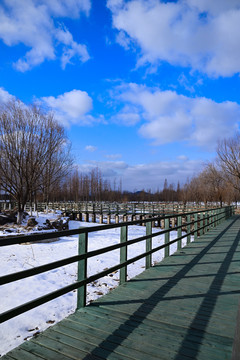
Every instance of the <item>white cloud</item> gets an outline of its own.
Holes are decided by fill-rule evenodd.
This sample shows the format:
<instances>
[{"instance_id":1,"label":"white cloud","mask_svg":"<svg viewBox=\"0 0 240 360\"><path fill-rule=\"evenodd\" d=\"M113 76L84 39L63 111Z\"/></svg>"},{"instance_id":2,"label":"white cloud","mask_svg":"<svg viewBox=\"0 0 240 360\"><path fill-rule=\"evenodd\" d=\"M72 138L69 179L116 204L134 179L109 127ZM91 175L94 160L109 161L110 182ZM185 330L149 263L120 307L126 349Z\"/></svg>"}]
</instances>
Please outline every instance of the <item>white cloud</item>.
<instances>
[{"instance_id":1,"label":"white cloud","mask_svg":"<svg viewBox=\"0 0 240 360\"><path fill-rule=\"evenodd\" d=\"M111 117L111 121L118 123L124 124L126 126L131 126L136 124L140 121L140 117L138 113L138 110L133 107L134 106L128 107L130 106L125 106L122 110Z\"/></svg>"},{"instance_id":2,"label":"white cloud","mask_svg":"<svg viewBox=\"0 0 240 360\"><path fill-rule=\"evenodd\" d=\"M172 183L176 186L178 181L181 183L186 183L187 178L191 178L194 174L198 172L202 165L202 161L196 160L192 160L180 161L176 160L174 161L165 161L153 163L145 164L140 164L129 166L123 174L122 178L123 180L123 188L133 190L135 189L140 190L144 188L145 190L150 188L155 192L159 187L160 189L163 187L164 181L167 178L169 184Z\"/></svg>"},{"instance_id":3,"label":"white cloud","mask_svg":"<svg viewBox=\"0 0 240 360\"><path fill-rule=\"evenodd\" d=\"M149 1L141 0L120 1L114 0L108 0L107 5L112 12L113 25L119 32L117 39L122 46L128 49L130 39L133 46L141 48L141 57L138 64L153 63L161 61L166 61L174 65L188 66L201 71L213 77L224 76L231 76L236 73L240 73L240 49L239 45L240 41L240 34L239 30L240 14L239 0L202 0L180 0L177 2L169 2L154 0Z\"/></svg>"},{"instance_id":4,"label":"white cloud","mask_svg":"<svg viewBox=\"0 0 240 360\"><path fill-rule=\"evenodd\" d=\"M78 18L81 12L88 14L90 10L91 6L91 4L90 0L45 0L44 3L47 4L52 13L57 16L63 17L67 16L73 18Z\"/></svg>"},{"instance_id":5,"label":"white cloud","mask_svg":"<svg viewBox=\"0 0 240 360\"><path fill-rule=\"evenodd\" d=\"M23 57L19 58L14 65L17 70L24 72L40 64L46 60L56 60L59 50L62 54L60 56L63 69L74 58L83 62L89 60L89 56L85 44L79 44L73 40L71 33L62 25L54 22L55 18L63 17L78 18L81 13L89 14L90 7L90 0L24 0L20 1L14 0L5 0L0 5L0 39L8 46L14 46L21 43L30 48Z\"/></svg>"},{"instance_id":6,"label":"white cloud","mask_svg":"<svg viewBox=\"0 0 240 360\"><path fill-rule=\"evenodd\" d=\"M184 183L186 182L187 178L191 178L194 174L198 173L202 166L202 161L196 160L191 160L187 159L178 159L174 161L162 161L153 163L130 165L123 161L109 161L103 162L91 161L89 164L79 165L79 171L88 172L97 167L101 170L102 176L113 182L115 180L122 180L123 190L127 190L132 191L151 188L154 192L159 188L163 188L164 180L167 178L169 184L174 183L177 187L177 182Z\"/></svg>"},{"instance_id":7,"label":"white cloud","mask_svg":"<svg viewBox=\"0 0 240 360\"><path fill-rule=\"evenodd\" d=\"M57 40L64 45L63 50L63 52L61 58L61 65L64 70L66 66L66 65L71 62L72 59L77 57L78 58L83 62L87 61L90 57L87 50L86 46L81 44L76 43L73 39L72 35L67 29L62 27L63 28L60 28L56 29L55 34Z\"/></svg>"},{"instance_id":8,"label":"white cloud","mask_svg":"<svg viewBox=\"0 0 240 360\"><path fill-rule=\"evenodd\" d=\"M92 109L92 100L90 96L84 91L74 89L74 90L65 93L56 97L51 96L47 97L42 97L40 101L49 109L55 113L55 117L65 126L69 126L71 124L85 125L89 125L96 121L92 116L87 113Z\"/></svg>"},{"instance_id":9,"label":"white cloud","mask_svg":"<svg viewBox=\"0 0 240 360\"><path fill-rule=\"evenodd\" d=\"M98 148L92 145L87 145L85 148L85 150L91 152L95 152L97 149Z\"/></svg>"},{"instance_id":10,"label":"white cloud","mask_svg":"<svg viewBox=\"0 0 240 360\"><path fill-rule=\"evenodd\" d=\"M104 122L104 118L100 115L97 119L88 113L92 110L92 98L84 91L74 89L73 91L67 92L56 97L52 96L47 97L43 97L40 99L35 99L35 103L40 106L42 106L48 111L53 111L55 115L55 118L65 126L70 126L71 124L84 125L91 125L96 122ZM0 104L4 104L11 100L16 100L16 97L7 92L4 88L0 87ZM90 151L94 151L98 148L90 145L86 147L86 150ZM25 107L24 103L22 103Z\"/></svg>"},{"instance_id":11,"label":"white cloud","mask_svg":"<svg viewBox=\"0 0 240 360\"><path fill-rule=\"evenodd\" d=\"M210 99L197 97L193 98L177 94L175 91L162 91L156 88L152 89L142 85L132 84L125 84L116 88L115 98L119 101L124 103L124 109L128 108L130 115L132 114L131 105L135 112L144 123L139 127L139 133L144 137L152 139L156 145L178 141L183 141L189 144L203 147L209 150L214 150L218 139L232 136L237 129L239 124L240 112L240 105L234 102L227 101L220 103L215 102ZM115 119L121 121L121 117L117 114ZM126 124L123 120L122 124ZM125 115L127 119L127 113Z\"/></svg>"},{"instance_id":12,"label":"white cloud","mask_svg":"<svg viewBox=\"0 0 240 360\"><path fill-rule=\"evenodd\" d=\"M88 172L97 167L101 170L103 176L112 178L120 176L124 172L127 167L128 169L128 165L126 162L122 161L91 161L87 164L81 165L78 166L81 171Z\"/></svg>"},{"instance_id":13,"label":"white cloud","mask_svg":"<svg viewBox=\"0 0 240 360\"><path fill-rule=\"evenodd\" d=\"M0 104L4 104L12 100L15 100L15 97L9 93L1 87L0 90Z\"/></svg>"}]
</instances>

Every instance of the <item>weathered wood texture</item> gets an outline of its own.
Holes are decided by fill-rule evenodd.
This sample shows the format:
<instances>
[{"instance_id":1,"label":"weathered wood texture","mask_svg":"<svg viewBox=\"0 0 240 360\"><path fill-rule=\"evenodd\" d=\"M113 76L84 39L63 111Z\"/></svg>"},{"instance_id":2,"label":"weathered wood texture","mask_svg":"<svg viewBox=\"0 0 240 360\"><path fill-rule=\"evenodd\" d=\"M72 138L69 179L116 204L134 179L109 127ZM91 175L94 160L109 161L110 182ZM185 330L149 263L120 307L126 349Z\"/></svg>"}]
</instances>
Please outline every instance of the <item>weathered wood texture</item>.
<instances>
[{"instance_id":1,"label":"weathered wood texture","mask_svg":"<svg viewBox=\"0 0 240 360\"><path fill-rule=\"evenodd\" d=\"M234 216L221 224L174 254L130 281L122 285L89 306L80 309L70 316L47 330L37 337L23 344L3 357L4 360L16 359L21 360L44 359L48 360L63 359L106 359L125 360L129 359L144 360L163 359L168 360L207 359L212 360L231 359L233 341L234 337L240 292L240 216Z\"/></svg>"}]
</instances>

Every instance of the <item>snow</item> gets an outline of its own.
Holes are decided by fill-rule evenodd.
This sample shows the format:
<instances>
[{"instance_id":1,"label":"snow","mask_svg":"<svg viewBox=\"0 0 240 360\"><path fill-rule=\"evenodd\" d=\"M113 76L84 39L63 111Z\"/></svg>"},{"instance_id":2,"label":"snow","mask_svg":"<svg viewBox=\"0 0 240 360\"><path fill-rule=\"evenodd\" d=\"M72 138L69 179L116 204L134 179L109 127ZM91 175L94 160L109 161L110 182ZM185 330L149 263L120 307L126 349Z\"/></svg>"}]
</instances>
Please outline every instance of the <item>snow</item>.
<instances>
[{"instance_id":1,"label":"snow","mask_svg":"<svg viewBox=\"0 0 240 360\"><path fill-rule=\"evenodd\" d=\"M74 312L76 308L77 292L75 290L69 293L7 321L0 325L0 355L3 355L37 333L43 331L48 327ZM0 276L24 270L72 256L77 255L78 251L78 235L61 238L57 241L46 243L37 243L25 245L16 245L1 247L1 259ZM1 286L0 291L0 309L2 313L24 303L73 283L77 278L77 262L34 276ZM119 270L88 285L87 290L87 299L88 303L118 286L119 280ZM120 239L120 227L107 230L90 233L88 237L88 250L93 250L119 243ZM88 276L98 273L119 263L119 249L88 259ZM133 263L127 267L127 278L130 279L143 271L145 267L145 258ZM128 226L128 240L146 235L146 228L142 226ZM133 257L145 251L145 241L128 246L128 259ZM59 213L42 214L34 214L40 226L47 220L59 216ZM95 226L99 224L74 221L69 221L69 229L76 229L82 226L87 227ZM164 249L153 254L153 263L161 261L164 255ZM21 229L11 225L11 236L27 230L24 223ZM153 248L164 243L164 235L153 238ZM170 240L177 238L177 232L170 232ZM176 250L176 243L170 246L170 255ZM153 228L153 232L158 232L160 228ZM30 233L37 230L38 225ZM1 236L7 234L0 231ZM185 238L182 246L186 244Z\"/></svg>"}]
</instances>

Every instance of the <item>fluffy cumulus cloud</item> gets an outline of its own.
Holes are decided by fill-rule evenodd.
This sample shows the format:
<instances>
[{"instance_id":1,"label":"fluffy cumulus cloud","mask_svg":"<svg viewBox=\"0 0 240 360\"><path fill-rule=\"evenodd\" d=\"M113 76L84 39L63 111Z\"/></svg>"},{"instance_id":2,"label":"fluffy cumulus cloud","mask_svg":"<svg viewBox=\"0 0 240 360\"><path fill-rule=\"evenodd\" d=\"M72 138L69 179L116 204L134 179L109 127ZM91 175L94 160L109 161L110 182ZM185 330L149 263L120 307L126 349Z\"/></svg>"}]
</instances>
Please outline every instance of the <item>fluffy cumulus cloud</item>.
<instances>
[{"instance_id":1,"label":"fluffy cumulus cloud","mask_svg":"<svg viewBox=\"0 0 240 360\"><path fill-rule=\"evenodd\" d=\"M23 44L29 49L24 56L18 59L14 65L16 69L23 72L30 69L46 60L55 60L59 55L62 68L75 59L82 62L89 60L89 55L85 44L78 44L73 38L71 33L61 23L61 18L67 17L74 18L78 18L83 13L88 15L90 8L90 0L23 0L19 1L15 0L3 0L0 5L0 39L8 46L14 46L18 44Z\"/></svg>"},{"instance_id":2,"label":"fluffy cumulus cloud","mask_svg":"<svg viewBox=\"0 0 240 360\"><path fill-rule=\"evenodd\" d=\"M131 45L140 48L141 55L139 60L139 64L148 63L157 63L160 61L166 61L174 65L189 66L207 74L212 77L225 76L231 76L236 73L240 73L240 49L239 45L240 41L240 34L239 30L240 14L239 0L180 0L176 2L171 1L151 0L107 0L107 6L112 11L113 27L118 30L117 41L128 50Z\"/></svg>"},{"instance_id":3,"label":"fluffy cumulus cloud","mask_svg":"<svg viewBox=\"0 0 240 360\"><path fill-rule=\"evenodd\" d=\"M178 141L183 141L189 144L203 147L209 150L213 150L218 139L232 136L237 129L239 125L238 121L240 117L240 107L238 103L227 101L220 103L214 102L213 100L202 97L193 98L178 94L174 91L161 91L161 90L131 83L122 85L118 87L115 94L115 98L125 104L124 109L128 103L130 118L132 117L131 105L141 120L139 127L139 133L144 137L152 139L156 145ZM116 114L116 121L121 121L121 117ZM124 119L123 124L125 125L127 119Z\"/></svg>"},{"instance_id":4,"label":"fluffy cumulus cloud","mask_svg":"<svg viewBox=\"0 0 240 360\"><path fill-rule=\"evenodd\" d=\"M47 109L51 110L55 113L55 117L65 126L69 126L72 124L84 125L88 125L92 124L95 120L92 116L88 114L92 107L92 100L90 96L85 91L77 90L72 90L56 97L51 96L47 97L41 97L40 101Z\"/></svg>"}]
</instances>

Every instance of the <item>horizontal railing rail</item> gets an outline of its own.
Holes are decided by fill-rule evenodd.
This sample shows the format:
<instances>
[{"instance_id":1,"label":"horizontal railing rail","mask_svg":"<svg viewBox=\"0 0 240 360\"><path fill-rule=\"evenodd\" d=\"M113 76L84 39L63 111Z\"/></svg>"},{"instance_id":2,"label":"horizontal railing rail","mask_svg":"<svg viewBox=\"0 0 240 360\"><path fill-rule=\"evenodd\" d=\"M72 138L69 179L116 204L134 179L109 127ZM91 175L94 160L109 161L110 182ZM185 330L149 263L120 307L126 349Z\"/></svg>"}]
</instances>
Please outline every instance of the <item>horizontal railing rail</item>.
<instances>
[{"instance_id":1,"label":"horizontal railing rail","mask_svg":"<svg viewBox=\"0 0 240 360\"><path fill-rule=\"evenodd\" d=\"M78 255L15 273L8 274L0 277L0 285L6 284L58 268L62 266L78 262L78 277L77 281L69 285L33 300L0 314L0 323L8 320L36 307L76 289L78 290L77 305L77 309L86 305L86 285L92 282L115 271L120 270L120 284L124 283L127 279L127 266L138 260L145 258L145 268L152 266L152 254L162 249L165 249L165 257L169 256L169 246L177 242L177 249L181 249L182 245L182 239L187 238L187 245L190 241L191 234L195 239L211 228L232 215L234 211L233 207L226 207L224 208L212 209L182 214L176 214L163 217L156 217L117 224L103 225L86 228L81 228L73 230L68 230L50 233L29 235L0 239L0 246L10 246L15 244L32 243L48 239L73 235L79 235L79 251ZM88 251L88 233L106 230L114 228L121 228L120 243L92 251ZM112 267L90 276L87 276L87 259L94 257L120 248L120 263ZM143 222L146 226L146 235L134 239L128 240L128 226L142 224ZM146 240L145 252L127 260L127 247L140 242ZM152 233L152 222L160 220L164 220L165 224L164 230ZM152 239L160 235L164 235L164 244L152 248ZM170 233L177 230L177 237L170 241ZM177 219L177 225L170 227L170 219ZM183 235L183 228L186 230Z\"/></svg>"}]
</instances>

